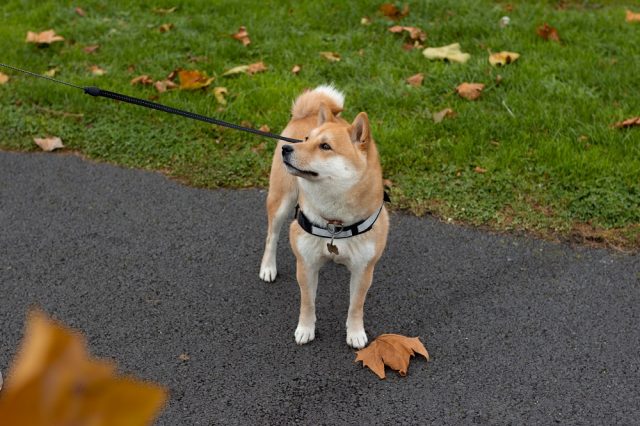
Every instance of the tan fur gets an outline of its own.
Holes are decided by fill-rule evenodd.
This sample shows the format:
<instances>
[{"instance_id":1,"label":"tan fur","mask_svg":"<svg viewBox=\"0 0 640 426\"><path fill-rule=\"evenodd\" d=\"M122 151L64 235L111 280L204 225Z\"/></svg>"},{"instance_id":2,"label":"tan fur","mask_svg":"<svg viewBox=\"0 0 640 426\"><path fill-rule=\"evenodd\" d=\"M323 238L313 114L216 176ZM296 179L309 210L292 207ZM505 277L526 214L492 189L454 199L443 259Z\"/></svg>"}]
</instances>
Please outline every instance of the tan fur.
<instances>
[{"instance_id":1,"label":"tan fur","mask_svg":"<svg viewBox=\"0 0 640 426\"><path fill-rule=\"evenodd\" d=\"M351 124L335 115L342 110L341 94L332 96L332 88L328 92L316 90L303 93L294 103L291 120L283 132L283 136L308 140L294 145L279 142L272 161L269 192L267 199L268 230L260 276L264 281L274 281L276 274L275 248L283 222L291 217L296 202L313 223L322 226L336 220L348 225L367 218L378 210L383 202L382 174L377 148L370 132L369 120L366 113L360 113ZM330 240L308 234L294 221L290 227L290 242L297 260L297 278L301 293L300 320L295 334L297 343L303 344L315 338L315 298L319 268L328 260L346 265L351 272L350 303L347 319L347 343L354 347L363 347L367 340L363 322L363 308L366 295L371 284L374 267L385 247L388 230L388 215L384 207L372 230L364 234L334 241L340 254L330 254L325 246ZM283 160L283 145L291 145L288 159L290 166L286 166ZM330 150L320 148L323 143L330 145ZM307 172L317 173L316 177Z\"/></svg>"}]
</instances>

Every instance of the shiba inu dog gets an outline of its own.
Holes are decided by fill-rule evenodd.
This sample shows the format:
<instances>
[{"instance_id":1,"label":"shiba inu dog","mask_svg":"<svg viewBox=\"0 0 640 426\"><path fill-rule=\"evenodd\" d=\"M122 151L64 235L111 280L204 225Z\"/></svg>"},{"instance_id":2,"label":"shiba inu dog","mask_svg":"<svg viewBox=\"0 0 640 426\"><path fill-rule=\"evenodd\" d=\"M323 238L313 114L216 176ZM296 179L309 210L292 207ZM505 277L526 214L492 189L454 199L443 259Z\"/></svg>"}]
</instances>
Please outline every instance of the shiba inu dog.
<instances>
[{"instance_id":1,"label":"shiba inu dog","mask_svg":"<svg viewBox=\"0 0 640 426\"><path fill-rule=\"evenodd\" d=\"M267 202L268 230L260 271L260 279L269 282L274 281L277 275L276 260L276 247L281 227L297 206L296 219L290 225L290 242L297 261L297 276L301 297L299 320L295 333L295 341L301 345L312 341L315 336L315 302L319 270L328 260L344 265L351 271L350 288L350 301L346 323L347 344L355 348L362 348L368 343L364 327L363 310L366 295L371 284L374 268L386 245L389 222L385 207L382 174L377 148L372 137L367 113L361 111L351 124L337 115L343 110L344 95L331 86L320 86L301 95L293 103L292 118L281 135L305 140L301 143L292 144L279 141L273 158Z\"/></svg>"}]
</instances>

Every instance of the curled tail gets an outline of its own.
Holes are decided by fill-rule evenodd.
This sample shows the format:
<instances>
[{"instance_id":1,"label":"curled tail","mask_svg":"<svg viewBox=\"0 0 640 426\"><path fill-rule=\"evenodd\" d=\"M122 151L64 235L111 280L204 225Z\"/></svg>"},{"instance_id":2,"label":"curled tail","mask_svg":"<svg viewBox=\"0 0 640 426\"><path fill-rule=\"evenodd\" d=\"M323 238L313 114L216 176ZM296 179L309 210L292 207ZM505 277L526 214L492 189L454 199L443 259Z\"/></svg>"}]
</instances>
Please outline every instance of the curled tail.
<instances>
[{"instance_id":1,"label":"curled tail","mask_svg":"<svg viewBox=\"0 0 640 426\"><path fill-rule=\"evenodd\" d=\"M292 119L301 119L318 113L321 104L323 103L331 110L333 114L337 114L343 110L344 100L344 94L331 85L321 85L312 90L304 92L294 102L292 108Z\"/></svg>"}]
</instances>

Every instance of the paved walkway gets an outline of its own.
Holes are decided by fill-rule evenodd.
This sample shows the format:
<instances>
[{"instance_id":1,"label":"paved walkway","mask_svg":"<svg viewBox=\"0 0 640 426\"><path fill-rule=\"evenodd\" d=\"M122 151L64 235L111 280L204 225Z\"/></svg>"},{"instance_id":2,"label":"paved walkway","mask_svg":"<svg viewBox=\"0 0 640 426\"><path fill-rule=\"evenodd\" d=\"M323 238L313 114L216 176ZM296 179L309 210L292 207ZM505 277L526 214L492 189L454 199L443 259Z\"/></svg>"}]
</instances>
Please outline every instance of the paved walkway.
<instances>
[{"instance_id":1,"label":"paved walkway","mask_svg":"<svg viewBox=\"0 0 640 426\"><path fill-rule=\"evenodd\" d=\"M172 396L158 424L395 424L526 423L633 424L640 418L640 258L603 250L576 248L524 238L497 235L440 223L432 219L393 215L388 249L377 269L366 307L365 322L370 338L389 331L422 338L433 357L430 363L414 360L406 378L389 371L385 382L353 362L355 353L346 346L343 325L347 308L348 274L338 266L323 269L319 285L317 339L310 345L296 347L293 338L299 304L293 257L284 236L279 251L279 279L271 285L259 281L258 271L266 225L263 190L213 191L188 188L157 174L91 163L70 155L0 153L0 370L5 372L21 337L26 309L36 303L63 322L86 332L93 355L116 359L122 371L167 385Z\"/></svg>"}]
</instances>

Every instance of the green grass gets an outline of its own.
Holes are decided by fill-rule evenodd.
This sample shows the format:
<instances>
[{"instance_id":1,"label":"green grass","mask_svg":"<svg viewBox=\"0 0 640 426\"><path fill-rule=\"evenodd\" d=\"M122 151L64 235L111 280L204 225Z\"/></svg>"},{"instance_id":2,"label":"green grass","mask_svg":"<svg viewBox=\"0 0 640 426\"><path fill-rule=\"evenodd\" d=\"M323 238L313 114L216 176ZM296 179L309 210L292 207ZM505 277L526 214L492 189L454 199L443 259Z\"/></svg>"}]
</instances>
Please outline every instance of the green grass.
<instances>
[{"instance_id":1,"label":"green grass","mask_svg":"<svg viewBox=\"0 0 640 426\"><path fill-rule=\"evenodd\" d=\"M347 94L345 116L351 118L362 109L370 114L387 178L393 182L394 205L418 213L431 212L444 218L501 229L523 229L545 235L568 235L577 224L588 223L623 245L640 248L640 128L621 130L611 128L613 122L640 114L638 87L640 24L625 23L625 8L640 10L635 1L574 2L512 2L514 10L505 12L505 2L462 0L410 1L410 13L399 24L425 29L428 47L458 42L472 57L467 64L426 61L419 50L403 51L403 38L386 31L393 23L376 12L381 2L354 1L286 2L193 0L189 2L165 1L83 1L86 18L74 13L75 2L60 1L6 0L0 8L0 61L40 72L57 66L59 79L147 98L156 95L154 88L129 85L131 78L146 73L159 80L178 67L203 70L217 78L212 85L229 88L228 106L220 108L210 90L164 93L158 99L162 103L238 123L266 124L275 132L286 124L292 99L305 88L332 81ZM3 70L12 79L0 88L0 149L37 150L31 138L46 135L59 135L67 147L93 158L134 167L160 169L191 184L208 188L266 186L274 141L103 99L94 99L77 91ZM27 31L42 31L52 27L67 40L42 49L24 42ZM473 103L457 97L453 89L463 81L487 84L482 97ZM226 69L263 60L270 70L253 76L220 77ZM502 68L492 68L487 61L488 51L511 50L523 55L517 62ZM535 28L545 22L559 29L561 45L537 38ZM228 36L245 24L253 42L247 47ZM430 113L452 107L458 116L435 124ZM403 80L420 71L426 75L423 87L409 87ZM338 51L343 60L333 64L320 57L319 51ZM108 70L106 75L94 78L87 69L94 63ZM176 13L157 15L153 8L177 6ZM85 54L81 48L92 43L101 45L96 54ZM510 15L512 24L502 30L497 24L502 15ZM174 30L161 34L157 28L164 23L175 24ZM205 62L189 63L188 56L207 56ZM303 67L298 76L289 72L295 63ZM370 16L373 25L360 25L362 16ZM473 171L476 165L488 170L482 175Z\"/></svg>"}]
</instances>

